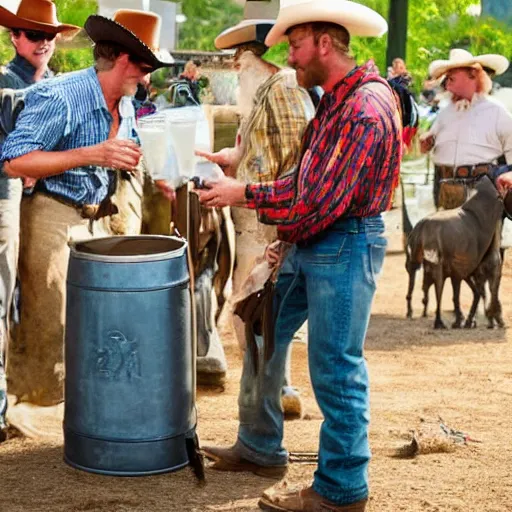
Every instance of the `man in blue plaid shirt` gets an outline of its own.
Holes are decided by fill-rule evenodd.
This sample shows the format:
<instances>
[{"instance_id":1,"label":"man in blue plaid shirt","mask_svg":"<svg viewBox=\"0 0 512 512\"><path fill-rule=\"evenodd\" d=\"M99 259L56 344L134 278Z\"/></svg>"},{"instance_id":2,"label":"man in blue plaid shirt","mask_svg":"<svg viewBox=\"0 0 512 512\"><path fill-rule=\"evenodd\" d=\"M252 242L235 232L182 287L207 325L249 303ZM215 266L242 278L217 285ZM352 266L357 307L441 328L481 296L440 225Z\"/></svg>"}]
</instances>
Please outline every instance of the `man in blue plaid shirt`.
<instances>
[{"instance_id":1,"label":"man in blue plaid shirt","mask_svg":"<svg viewBox=\"0 0 512 512\"><path fill-rule=\"evenodd\" d=\"M21 320L15 346L23 347L23 351L10 351L9 390L20 399L40 405L51 405L63 400L63 353L65 306L65 280L69 254L68 241L108 235L110 227L108 215L113 212L109 205L109 199L115 189L116 169L134 173L141 155L137 140L134 110L131 97L135 94L138 83L147 82L149 73L170 63L160 61L154 49L158 47L160 20L156 14L139 11L120 10L110 19L97 15L89 16L84 28L94 42L95 67L62 76L34 86L26 94L25 107L18 119L15 130L8 137L3 148L2 161L9 176L35 178L37 182L34 193L22 201L21 243L19 271L21 283Z\"/></svg>"}]
</instances>

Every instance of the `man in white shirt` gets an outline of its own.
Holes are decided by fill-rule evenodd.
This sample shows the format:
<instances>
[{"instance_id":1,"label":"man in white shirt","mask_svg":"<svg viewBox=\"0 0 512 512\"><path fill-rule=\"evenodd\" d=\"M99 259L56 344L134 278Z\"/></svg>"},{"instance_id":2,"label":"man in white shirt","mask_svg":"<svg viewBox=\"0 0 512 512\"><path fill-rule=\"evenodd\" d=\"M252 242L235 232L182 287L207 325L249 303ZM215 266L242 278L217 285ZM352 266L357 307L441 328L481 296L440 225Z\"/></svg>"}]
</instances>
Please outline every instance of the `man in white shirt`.
<instances>
[{"instance_id":1,"label":"man in white shirt","mask_svg":"<svg viewBox=\"0 0 512 512\"><path fill-rule=\"evenodd\" d=\"M457 207L465 201L468 190L479 175L483 173L488 173L492 166L498 164L512 164L512 116L503 105L489 97L492 84L489 74L502 74L508 67L509 63L507 59L499 55L474 56L465 50L452 49L448 60L438 60L433 62L429 69L430 75L436 79L444 76L444 86L451 96L451 103L441 110L430 131L422 137L421 148L424 153L433 149L433 159L435 167L434 199L437 207L448 209Z\"/></svg>"}]
</instances>

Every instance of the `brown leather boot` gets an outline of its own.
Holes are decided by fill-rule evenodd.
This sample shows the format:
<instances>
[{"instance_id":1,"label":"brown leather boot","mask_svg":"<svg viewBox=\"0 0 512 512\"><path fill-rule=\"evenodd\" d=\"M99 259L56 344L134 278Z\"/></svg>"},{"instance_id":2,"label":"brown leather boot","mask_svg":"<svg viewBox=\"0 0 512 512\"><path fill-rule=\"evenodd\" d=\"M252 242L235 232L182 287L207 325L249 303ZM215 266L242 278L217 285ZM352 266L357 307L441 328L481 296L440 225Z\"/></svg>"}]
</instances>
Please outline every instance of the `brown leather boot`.
<instances>
[{"instance_id":1,"label":"brown leather boot","mask_svg":"<svg viewBox=\"0 0 512 512\"><path fill-rule=\"evenodd\" d=\"M211 447L202 447L202 451L205 457L214 461L213 469L222 471L243 472L250 472L259 476L275 479L280 479L287 473L287 465L275 466L266 466L257 464L242 457L235 446L227 448Z\"/></svg>"},{"instance_id":2,"label":"brown leather boot","mask_svg":"<svg viewBox=\"0 0 512 512\"><path fill-rule=\"evenodd\" d=\"M338 505L329 501L320 495L310 487L304 489L288 488L284 485L275 486L265 491L259 502L259 507L264 510L275 512L364 512L367 501L366 499L351 504L343 505Z\"/></svg>"}]
</instances>

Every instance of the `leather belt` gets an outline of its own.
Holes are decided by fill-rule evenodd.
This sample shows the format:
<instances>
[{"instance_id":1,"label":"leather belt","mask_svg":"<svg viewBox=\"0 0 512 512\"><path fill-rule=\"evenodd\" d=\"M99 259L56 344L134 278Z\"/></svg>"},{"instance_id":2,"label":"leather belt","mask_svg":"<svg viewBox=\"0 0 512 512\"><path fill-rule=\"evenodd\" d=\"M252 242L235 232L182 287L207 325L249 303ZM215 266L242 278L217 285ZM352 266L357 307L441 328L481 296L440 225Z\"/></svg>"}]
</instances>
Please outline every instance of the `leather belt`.
<instances>
[{"instance_id":1,"label":"leather belt","mask_svg":"<svg viewBox=\"0 0 512 512\"><path fill-rule=\"evenodd\" d=\"M473 180L485 174L489 174L494 165L489 163L478 163L480 164L468 165L462 165L457 167L444 165L436 165L435 167L441 181L457 180L458 181Z\"/></svg>"},{"instance_id":2,"label":"leather belt","mask_svg":"<svg viewBox=\"0 0 512 512\"><path fill-rule=\"evenodd\" d=\"M40 193L63 204L74 208L78 211L82 218L92 220L97 220L103 217L118 213L117 207L110 200L110 198L106 198L101 204L85 204L81 205L73 202L61 196L49 193L47 191L37 190L37 193Z\"/></svg>"}]
</instances>

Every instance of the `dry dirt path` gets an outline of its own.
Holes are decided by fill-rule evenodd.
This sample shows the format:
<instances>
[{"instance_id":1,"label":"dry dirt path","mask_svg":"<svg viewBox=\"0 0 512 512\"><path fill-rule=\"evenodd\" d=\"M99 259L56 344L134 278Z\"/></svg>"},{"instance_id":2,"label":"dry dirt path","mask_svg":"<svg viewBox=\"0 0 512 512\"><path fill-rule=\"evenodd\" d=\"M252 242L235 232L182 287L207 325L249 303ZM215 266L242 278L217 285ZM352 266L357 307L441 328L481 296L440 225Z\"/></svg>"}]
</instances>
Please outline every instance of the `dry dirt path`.
<instances>
[{"instance_id":1,"label":"dry dirt path","mask_svg":"<svg viewBox=\"0 0 512 512\"><path fill-rule=\"evenodd\" d=\"M368 336L366 353L371 373L372 391L371 397L372 417L370 435L372 448L370 512L424 511L493 512L512 511L512 429L510 419L512 411L512 346L509 330L487 330L482 319L477 330L432 331L433 318L408 320L404 318L406 279L402 255L387 256ZM199 488L188 470L161 476L141 478L118 478L98 476L74 470L63 463L61 440L39 441L14 438L0 446L0 512L37 511L96 511L100 512L149 511L162 512L255 511L258 496L270 481L252 475L219 473L207 470L207 487ZM235 438L237 427L237 396L241 359L228 329L224 333L230 365L229 381L224 392L200 391L198 397L199 433L203 443L230 444ZM452 427L468 432L482 443L462 446L453 452L422 455L407 459L395 457L396 450L410 442L410 431L418 426L421 418L435 419L439 416ZM295 384L302 389L309 419L286 423L286 446L292 451L316 451L320 418L309 383L305 343L296 343L293 363ZM506 262L501 294L507 325L512 326L512 263ZM308 482L315 467L291 464L289 480ZM444 315L449 320L451 290L447 288ZM421 299L418 288L415 298L416 313L420 313ZM464 310L468 309L470 296L466 293L463 299Z\"/></svg>"}]
</instances>

